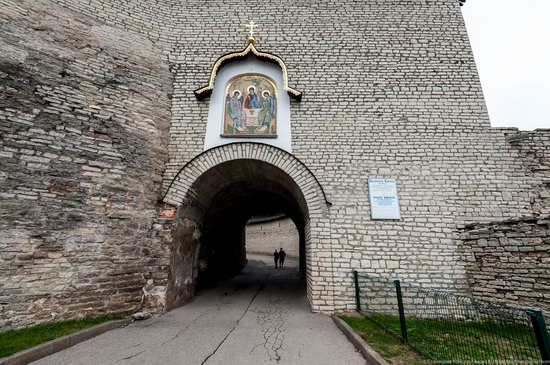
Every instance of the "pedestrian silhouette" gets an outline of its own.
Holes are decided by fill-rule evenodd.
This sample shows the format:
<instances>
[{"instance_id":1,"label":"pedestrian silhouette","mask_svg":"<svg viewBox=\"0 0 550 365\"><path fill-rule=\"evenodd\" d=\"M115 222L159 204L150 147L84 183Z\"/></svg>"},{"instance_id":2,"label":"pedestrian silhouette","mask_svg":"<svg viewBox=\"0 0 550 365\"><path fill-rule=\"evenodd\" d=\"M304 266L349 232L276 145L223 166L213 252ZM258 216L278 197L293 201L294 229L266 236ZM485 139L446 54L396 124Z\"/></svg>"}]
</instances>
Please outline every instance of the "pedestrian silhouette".
<instances>
[{"instance_id":1,"label":"pedestrian silhouette","mask_svg":"<svg viewBox=\"0 0 550 365\"><path fill-rule=\"evenodd\" d=\"M285 260L286 254L282 247L280 249L278 254L279 256L279 265L282 269Z\"/></svg>"},{"instance_id":2,"label":"pedestrian silhouette","mask_svg":"<svg viewBox=\"0 0 550 365\"><path fill-rule=\"evenodd\" d=\"M278 253L276 249L275 250L273 254L274 258L275 268L279 267L278 266L278 263L280 255L279 252Z\"/></svg>"}]
</instances>

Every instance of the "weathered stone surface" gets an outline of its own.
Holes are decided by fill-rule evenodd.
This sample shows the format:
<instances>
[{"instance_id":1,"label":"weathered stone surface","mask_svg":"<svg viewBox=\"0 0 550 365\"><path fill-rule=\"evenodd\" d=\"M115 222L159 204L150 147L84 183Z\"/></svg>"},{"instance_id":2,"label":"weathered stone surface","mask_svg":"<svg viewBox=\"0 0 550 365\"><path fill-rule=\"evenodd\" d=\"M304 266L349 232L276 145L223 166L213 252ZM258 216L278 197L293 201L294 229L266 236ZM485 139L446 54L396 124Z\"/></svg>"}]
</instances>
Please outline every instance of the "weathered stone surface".
<instances>
[{"instance_id":1,"label":"weathered stone surface","mask_svg":"<svg viewBox=\"0 0 550 365\"><path fill-rule=\"evenodd\" d=\"M499 222L474 224L467 226L461 236L464 253L468 262L466 269L471 290L474 296L495 302L512 304L524 307L528 306L542 309L550 313L550 223L539 220L536 216ZM488 246L485 242L494 242L493 246Z\"/></svg>"},{"instance_id":2,"label":"weathered stone surface","mask_svg":"<svg viewBox=\"0 0 550 365\"><path fill-rule=\"evenodd\" d=\"M529 192L530 202L533 215L488 223L475 223L466 225L460 236L467 264L466 269L469 285L473 294L481 298L523 306L539 307L550 313L550 229L550 159L550 133L546 130L539 130L535 132L522 132L506 137L512 149L517 150L524 167L524 174L530 178Z\"/></svg>"},{"instance_id":3,"label":"weathered stone surface","mask_svg":"<svg viewBox=\"0 0 550 365\"><path fill-rule=\"evenodd\" d=\"M192 219L185 217L176 221L175 225L172 254L167 289L166 307L170 309L182 304L193 296L198 286L200 263L199 251L201 246L200 244L201 232L201 219Z\"/></svg>"},{"instance_id":4,"label":"weathered stone surface","mask_svg":"<svg viewBox=\"0 0 550 365\"><path fill-rule=\"evenodd\" d=\"M531 207L534 214L539 214L546 215L550 214L550 130L539 130L535 132L527 132L517 133L523 137L516 140L509 141L513 149L517 150L529 175L532 179L531 188L529 192Z\"/></svg>"},{"instance_id":5,"label":"weathered stone surface","mask_svg":"<svg viewBox=\"0 0 550 365\"><path fill-rule=\"evenodd\" d=\"M0 329L54 319L115 312L130 313L141 307L147 288L166 285L166 267L169 262L169 248L156 239L152 227L167 151L172 81L166 57L158 46L142 35L108 25L50 2L34 1L0 2L0 41L0 166Z\"/></svg>"}]
</instances>

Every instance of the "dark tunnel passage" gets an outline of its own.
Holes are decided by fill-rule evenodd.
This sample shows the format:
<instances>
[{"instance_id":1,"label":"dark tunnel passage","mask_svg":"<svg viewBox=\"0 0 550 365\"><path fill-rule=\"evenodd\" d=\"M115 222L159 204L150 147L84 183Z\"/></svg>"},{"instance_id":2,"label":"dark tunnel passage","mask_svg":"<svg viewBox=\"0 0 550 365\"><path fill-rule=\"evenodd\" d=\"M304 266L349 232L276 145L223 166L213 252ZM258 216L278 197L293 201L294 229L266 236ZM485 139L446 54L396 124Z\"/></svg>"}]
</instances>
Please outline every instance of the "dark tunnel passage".
<instances>
[{"instance_id":1,"label":"dark tunnel passage","mask_svg":"<svg viewBox=\"0 0 550 365\"><path fill-rule=\"evenodd\" d=\"M222 163L206 171L193 184L186 201L178 211L174 247L167 293L167 307L172 308L191 298L198 289L237 275L246 264L245 227L248 220L254 216L274 216L283 214L292 219L299 233L299 252L300 272L305 275L305 232L308 215L307 204L300 188L290 176L279 168L263 161L248 159L240 159Z\"/></svg>"}]
</instances>

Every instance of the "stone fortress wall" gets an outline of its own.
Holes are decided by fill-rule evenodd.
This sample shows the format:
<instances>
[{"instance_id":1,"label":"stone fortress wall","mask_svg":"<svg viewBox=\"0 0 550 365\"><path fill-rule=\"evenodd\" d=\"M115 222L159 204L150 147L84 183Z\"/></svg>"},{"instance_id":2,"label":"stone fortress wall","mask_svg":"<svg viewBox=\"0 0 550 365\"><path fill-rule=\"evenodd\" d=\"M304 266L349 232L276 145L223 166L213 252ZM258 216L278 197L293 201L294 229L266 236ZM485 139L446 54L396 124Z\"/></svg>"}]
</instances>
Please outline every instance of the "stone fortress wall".
<instances>
[{"instance_id":1,"label":"stone fortress wall","mask_svg":"<svg viewBox=\"0 0 550 365\"><path fill-rule=\"evenodd\" d=\"M209 100L198 101L192 92L207 82L211 66L221 54L245 48L243 25L253 18L258 25L258 48L281 56L287 64L292 85L305 94L301 103L291 101L292 153L315 174L331 202L325 245L308 247L326 281L310 283L312 293L332 297L318 310L329 311L353 308L352 269L395 277L432 287L468 292L471 273L460 238L466 224L513 219L546 212L548 170L538 170L532 151L548 152L548 131L536 131L519 147L507 139L518 130L491 128L459 5L453 0L393 0L297 2L266 2L247 13L247 1L149 1L58 0L16 1L0 0L1 38L0 73L2 92L0 99L0 197L0 328L16 327L32 322L117 311L130 312L142 307L163 309L174 233L173 222L158 219L157 204L182 166L203 151ZM371 221L367 178L397 178L402 217L400 221Z\"/></svg>"},{"instance_id":2,"label":"stone fortress wall","mask_svg":"<svg viewBox=\"0 0 550 365\"><path fill-rule=\"evenodd\" d=\"M476 298L502 303L507 303L525 307L542 308L548 313L550 306L550 214L542 217L523 218L489 223L479 223L467 225L461 238L467 264L466 266L471 292Z\"/></svg>"},{"instance_id":3,"label":"stone fortress wall","mask_svg":"<svg viewBox=\"0 0 550 365\"><path fill-rule=\"evenodd\" d=\"M50 2L51 1L0 1L0 179L0 329L55 319L115 312L132 313L148 302L146 293L152 282L165 282L170 249L155 237L151 219L155 217L167 153L169 133L172 80L166 55L160 47L143 35L118 28Z\"/></svg>"},{"instance_id":4,"label":"stone fortress wall","mask_svg":"<svg viewBox=\"0 0 550 365\"><path fill-rule=\"evenodd\" d=\"M299 235L296 227L291 219L282 217L278 219L249 223L246 227L246 249L247 253L256 253L268 255L272 255L275 249L283 248L288 257L298 258L299 254Z\"/></svg>"},{"instance_id":5,"label":"stone fortress wall","mask_svg":"<svg viewBox=\"0 0 550 365\"><path fill-rule=\"evenodd\" d=\"M540 130L536 132L511 133L507 136L507 140L513 150L518 151L528 174L534 179L529 192L532 214L516 218L468 224L464 228L461 235L461 249L464 253L469 287L472 294L479 298L499 302L509 303L520 306L528 306L545 309L546 313L550 312L550 130Z\"/></svg>"}]
</instances>

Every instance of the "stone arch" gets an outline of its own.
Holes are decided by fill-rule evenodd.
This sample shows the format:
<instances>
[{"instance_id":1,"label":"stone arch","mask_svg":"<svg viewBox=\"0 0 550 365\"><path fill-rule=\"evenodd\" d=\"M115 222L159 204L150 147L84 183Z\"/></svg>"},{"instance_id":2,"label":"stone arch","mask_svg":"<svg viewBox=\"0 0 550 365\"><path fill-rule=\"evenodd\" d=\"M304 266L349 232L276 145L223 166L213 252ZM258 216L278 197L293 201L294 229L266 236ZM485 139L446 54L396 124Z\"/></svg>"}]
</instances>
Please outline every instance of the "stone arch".
<instances>
[{"instance_id":1,"label":"stone arch","mask_svg":"<svg viewBox=\"0 0 550 365\"><path fill-rule=\"evenodd\" d=\"M224 162L237 159L247 159L260 160L272 164L287 173L297 184L301 188L311 213L311 209L320 201L315 197L320 193L324 206L333 205L327 198L325 191L317 178L305 164L291 154L277 147L255 142L236 142L212 148L196 156L181 168L171 182L162 201L179 207L188 197L188 194L193 194L191 187L198 177L209 169ZM323 205L319 204L319 210L323 209Z\"/></svg>"},{"instance_id":2,"label":"stone arch","mask_svg":"<svg viewBox=\"0 0 550 365\"><path fill-rule=\"evenodd\" d=\"M220 255L239 255L237 238L244 227L242 219L237 223L233 232L227 233L219 226L220 216L230 209L237 209L243 218L245 208L228 208L223 206L235 207L235 202L224 188L218 188L218 181L230 180L251 182L266 201L286 207L285 203L293 201L289 216L300 226L303 245L303 265L308 297L314 311L333 311L333 293L330 274L332 262L327 253L330 249L330 224L328 208L330 204L319 181L303 162L282 149L264 144L252 142L237 142L209 149L189 161L178 173L169 186L163 201L178 206L173 252L179 252L180 257L172 260L167 291L167 309L176 306L193 295L199 281L196 269L183 276L177 271L191 262L195 266L203 267L200 251L203 247L218 247L213 250L230 250ZM218 241L226 245L222 248L220 243L212 246L213 237L221 234L211 232L223 232L224 239ZM257 187L263 183L270 186L263 191ZM264 177L268 180L260 182L254 181ZM220 193L225 198L216 200ZM194 241L190 245L182 242ZM255 197L250 197L251 203ZM205 227L217 227L212 229Z\"/></svg>"}]
</instances>

